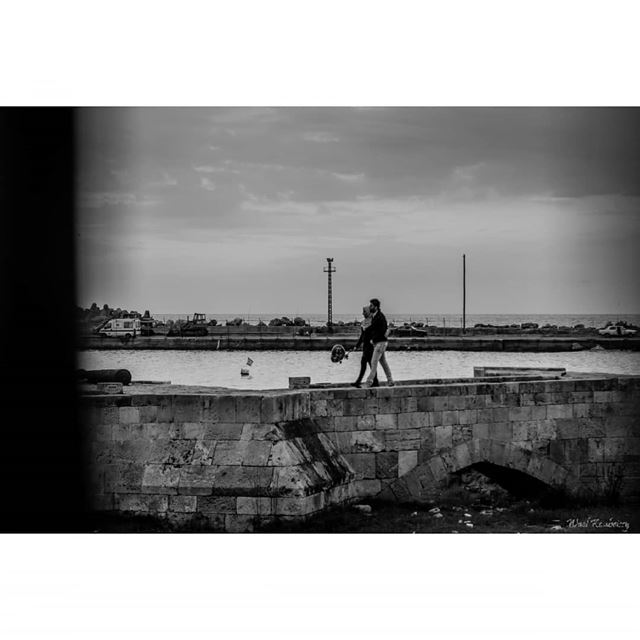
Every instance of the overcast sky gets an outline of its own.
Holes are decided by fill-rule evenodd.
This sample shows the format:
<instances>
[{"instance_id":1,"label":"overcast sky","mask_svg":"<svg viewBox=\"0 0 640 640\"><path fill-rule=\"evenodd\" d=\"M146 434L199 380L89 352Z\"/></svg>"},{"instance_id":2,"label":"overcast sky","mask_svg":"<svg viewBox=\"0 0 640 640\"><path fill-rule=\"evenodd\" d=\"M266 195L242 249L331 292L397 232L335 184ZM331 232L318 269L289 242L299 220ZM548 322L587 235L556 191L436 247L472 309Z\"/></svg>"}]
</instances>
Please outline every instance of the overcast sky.
<instances>
[{"instance_id":1,"label":"overcast sky","mask_svg":"<svg viewBox=\"0 0 640 640\"><path fill-rule=\"evenodd\" d=\"M96 303L157 313L318 313L326 311L325 257L334 257L334 313L356 313L371 296L379 297L388 313L459 313L462 306L462 253L467 255L467 313L640 313L638 290L640 227L640 111L606 109L352 108L82 109L80 121L81 154L78 170L78 264L80 305Z\"/></svg>"}]
</instances>

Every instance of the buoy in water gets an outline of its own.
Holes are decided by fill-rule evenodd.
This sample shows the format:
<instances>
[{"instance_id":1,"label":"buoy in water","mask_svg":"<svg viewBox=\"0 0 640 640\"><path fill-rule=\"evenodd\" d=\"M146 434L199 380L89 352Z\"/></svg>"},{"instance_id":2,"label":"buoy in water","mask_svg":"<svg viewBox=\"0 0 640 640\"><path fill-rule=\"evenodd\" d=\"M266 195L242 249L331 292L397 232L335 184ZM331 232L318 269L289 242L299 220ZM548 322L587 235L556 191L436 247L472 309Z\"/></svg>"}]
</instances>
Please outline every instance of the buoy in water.
<instances>
[{"instance_id":1,"label":"buoy in water","mask_svg":"<svg viewBox=\"0 0 640 640\"><path fill-rule=\"evenodd\" d=\"M242 368L241 371L241 376L249 376L250 374L249 370L245 368Z\"/></svg>"}]
</instances>

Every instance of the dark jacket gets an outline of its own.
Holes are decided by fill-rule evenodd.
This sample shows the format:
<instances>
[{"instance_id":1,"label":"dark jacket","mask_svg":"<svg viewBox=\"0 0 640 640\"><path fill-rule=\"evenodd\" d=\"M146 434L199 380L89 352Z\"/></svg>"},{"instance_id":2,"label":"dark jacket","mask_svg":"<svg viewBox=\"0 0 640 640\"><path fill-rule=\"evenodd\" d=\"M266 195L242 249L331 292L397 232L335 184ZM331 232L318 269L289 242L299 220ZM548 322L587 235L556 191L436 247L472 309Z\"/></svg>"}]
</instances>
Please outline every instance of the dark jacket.
<instances>
[{"instance_id":1,"label":"dark jacket","mask_svg":"<svg viewBox=\"0 0 640 640\"><path fill-rule=\"evenodd\" d=\"M356 351L362 344L363 348L363 352L367 350L367 348L372 348L371 341L371 325L365 329L361 329L361 333L359 338L354 348Z\"/></svg>"},{"instance_id":2,"label":"dark jacket","mask_svg":"<svg viewBox=\"0 0 640 640\"><path fill-rule=\"evenodd\" d=\"M387 320L383 313L379 310L373 317L370 329L371 329L371 340L374 345L380 342L388 341L385 335L388 327Z\"/></svg>"}]
</instances>

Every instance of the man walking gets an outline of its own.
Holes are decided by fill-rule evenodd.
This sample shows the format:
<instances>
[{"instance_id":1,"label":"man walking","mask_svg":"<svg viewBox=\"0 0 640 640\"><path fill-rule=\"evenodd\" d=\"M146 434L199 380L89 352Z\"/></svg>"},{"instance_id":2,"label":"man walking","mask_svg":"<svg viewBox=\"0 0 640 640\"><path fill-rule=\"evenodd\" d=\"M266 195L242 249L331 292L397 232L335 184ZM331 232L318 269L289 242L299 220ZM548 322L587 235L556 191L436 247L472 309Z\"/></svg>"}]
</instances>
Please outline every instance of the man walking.
<instances>
[{"instance_id":1,"label":"man walking","mask_svg":"<svg viewBox=\"0 0 640 640\"><path fill-rule=\"evenodd\" d=\"M388 387L394 385L391 372L386 359L385 354L388 342L387 340L388 324L386 318L380 309L380 301L375 298L370 300L370 309L372 313L372 318L370 330L371 334L371 342L374 348L371 363L371 370L364 387L371 387L377 374L377 365L380 363L386 375Z\"/></svg>"}]
</instances>

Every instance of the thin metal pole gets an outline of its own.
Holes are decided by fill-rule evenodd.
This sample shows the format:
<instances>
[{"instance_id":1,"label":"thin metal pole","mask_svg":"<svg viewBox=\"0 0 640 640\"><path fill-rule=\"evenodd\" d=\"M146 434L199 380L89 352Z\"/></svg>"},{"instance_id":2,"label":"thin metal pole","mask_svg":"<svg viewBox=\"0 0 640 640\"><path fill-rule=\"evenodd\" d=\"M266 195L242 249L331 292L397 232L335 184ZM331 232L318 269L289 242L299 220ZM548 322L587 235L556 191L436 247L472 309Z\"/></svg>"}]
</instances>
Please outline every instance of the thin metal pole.
<instances>
[{"instance_id":1,"label":"thin metal pole","mask_svg":"<svg viewBox=\"0 0 640 640\"><path fill-rule=\"evenodd\" d=\"M463 254L463 335L466 330L466 256L467 255Z\"/></svg>"},{"instance_id":2,"label":"thin metal pole","mask_svg":"<svg viewBox=\"0 0 640 640\"><path fill-rule=\"evenodd\" d=\"M328 273L328 317L327 326L331 327L333 323L332 320L332 275L336 270L332 265L334 258L326 258L327 262L327 267L324 268L324 272Z\"/></svg>"}]
</instances>

